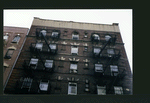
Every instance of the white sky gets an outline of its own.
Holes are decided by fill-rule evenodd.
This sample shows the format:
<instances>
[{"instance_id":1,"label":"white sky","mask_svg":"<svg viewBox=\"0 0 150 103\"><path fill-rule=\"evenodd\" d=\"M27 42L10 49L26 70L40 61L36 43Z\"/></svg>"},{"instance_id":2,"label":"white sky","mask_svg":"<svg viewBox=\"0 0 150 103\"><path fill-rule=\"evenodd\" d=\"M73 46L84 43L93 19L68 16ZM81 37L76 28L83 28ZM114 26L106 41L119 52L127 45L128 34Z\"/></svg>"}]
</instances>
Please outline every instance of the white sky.
<instances>
[{"instance_id":1,"label":"white sky","mask_svg":"<svg viewBox=\"0 0 150 103\"><path fill-rule=\"evenodd\" d=\"M123 41L125 43L125 47L131 70L132 72L132 9L9 9L2 12L4 13L3 16L4 16L3 23L4 26L11 26L22 27L26 27L30 29L32 22L34 17L38 17L44 19L58 20L71 21L82 22L93 23L106 24L119 23L119 26Z\"/></svg>"}]
</instances>

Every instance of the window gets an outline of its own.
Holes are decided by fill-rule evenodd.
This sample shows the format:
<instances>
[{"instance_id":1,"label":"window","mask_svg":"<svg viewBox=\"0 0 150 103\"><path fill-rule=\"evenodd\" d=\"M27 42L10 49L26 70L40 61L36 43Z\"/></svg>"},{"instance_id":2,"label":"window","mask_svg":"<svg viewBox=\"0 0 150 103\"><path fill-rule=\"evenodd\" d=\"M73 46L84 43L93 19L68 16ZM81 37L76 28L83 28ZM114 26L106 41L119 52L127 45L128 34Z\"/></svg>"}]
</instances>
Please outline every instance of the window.
<instances>
[{"instance_id":1,"label":"window","mask_svg":"<svg viewBox=\"0 0 150 103\"><path fill-rule=\"evenodd\" d=\"M38 59L31 58L30 63L29 65L31 69L36 69L37 68L38 60Z\"/></svg>"},{"instance_id":2,"label":"window","mask_svg":"<svg viewBox=\"0 0 150 103\"><path fill-rule=\"evenodd\" d=\"M114 49L107 49L108 57L113 57L111 56L115 54L115 53Z\"/></svg>"},{"instance_id":3,"label":"window","mask_svg":"<svg viewBox=\"0 0 150 103\"><path fill-rule=\"evenodd\" d=\"M111 37L112 36L106 35L105 38L106 41L108 41Z\"/></svg>"},{"instance_id":4,"label":"window","mask_svg":"<svg viewBox=\"0 0 150 103\"><path fill-rule=\"evenodd\" d=\"M29 78L24 78L21 89L28 89L29 92L30 90L33 79Z\"/></svg>"},{"instance_id":5,"label":"window","mask_svg":"<svg viewBox=\"0 0 150 103\"><path fill-rule=\"evenodd\" d=\"M88 51L88 47L86 45L84 48L84 51Z\"/></svg>"},{"instance_id":6,"label":"window","mask_svg":"<svg viewBox=\"0 0 150 103\"><path fill-rule=\"evenodd\" d=\"M51 68L53 67L53 60L46 60L45 63L45 67L50 69Z\"/></svg>"},{"instance_id":7,"label":"window","mask_svg":"<svg viewBox=\"0 0 150 103\"><path fill-rule=\"evenodd\" d=\"M4 58L6 59L10 59L11 58L14 51L14 49L8 49L8 50Z\"/></svg>"},{"instance_id":8,"label":"window","mask_svg":"<svg viewBox=\"0 0 150 103\"><path fill-rule=\"evenodd\" d=\"M107 49L107 53L110 54L115 54L114 49Z\"/></svg>"},{"instance_id":9,"label":"window","mask_svg":"<svg viewBox=\"0 0 150 103\"><path fill-rule=\"evenodd\" d=\"M88 37L86 32L84 36L86 39Z\"/></svg>"},{"instance_id":10,"label":"window","mask_svg":"<svg viewBox=\"0 0 150 103\"><path fill-rule=\"evenodd\" d=\"M75 83L69 82L68 85L68 95L77 95L77 83Z\"/></svg>"},{"instance_id":11,"label":"window","mask_svg":"<svg viewBox=\"0 0 150 103\"><path fill-rule=\"evenodd\" d=\"M93 39L97 41L98 40L99 42L100 38L98 34L93 34Z\"/></svg>"},{"instance_id":12,"label":"window","mask_svg":"<svg viewBox=\"0 0 150 103\"><path fill-rule=\"evenodd\" d=\"M17 36L16 35L12 41L12 43L18 43L20 39L19 33Z\"/></svg>"},{"instance_id":13,"label":"window","mask_svg":"<svg viewBox=\"0 0 150 103\"><path fill-rule=\"evenodd\" d=\"M115 94L123 94L123 88L122 87L114 86L114 90Z\"/></svg>"},{"instance_id":14,"label":"window","mask_svg":"<svg viewBox=\"0 0 150 103\"><path fill-rule=\"evenodd\" d=\"M46 36L46 30L42 30L41 32L42 34L39 35L42 36L43 33L43 37L44 36Z\"/></svg>"},{"instance_id":15,"label":"window","mask_svg":"<svg viewBox=\"0 0 150 103\"><path fill-rule=\"evenodd\" d=\"M94 54L97 55L100 53L101 49L99 48L94 48Z\"/></svg>"},{"instance_id":16,"label":"window","mask_svg":"<svg viewBox=\"0 0 150 103\"><path fill-rule=\"evenodd\" d=\"M39 87L41 91L48 91L48 87L49 81L40 81L40 83Z\"/></svg>"},{"instance_id":17,"label":"window","mask_svg":"<svg viewBox=\"0 0 150 103\"><path fill-rule=\"evenodd\" d=\"M117 76L118 74L118 66L114 65L110 65L111 72L111 76Z\"/></svg>"},{"instance_id":18,"label":"window","mask_svg":"<svg viewBox=\"0 0 150 103\"><path fill-rule=\"evenodd\" d=\"M8 39L8 35L4 35L3 38L5 41Z\"/></svg>"},{"instance_id":19,"label":"window","mask_svg":"<svg viewBox=\"0 0 150 103\"><path fill-rule=\"evenodd\" d=\"M100 95L106 95L106 87L104 86L98 86L97 84L97 94Z\"/></svg>"},{"instance_id":20,"label":"window","mask_svg":"<svg viewBox=\"0 0 150 103\"><path fill-rule=\"evenodd\" d=\"M76 46L72 46L71 51L72 54L78 55L78 47Z\"/></svg>"},{"instance_id":21,"label":"window","mask_svg":"<svg viewBox=\"0 0 150 103\"><path fill-rule=\"evenodd\" d=\"M35 48L40 49L38 50L42 51L43 43L36 43L36 44Z\"/></svg>"},{"instance_id":22,"label":"window","mask_svg":"<svg viewBox=\"0 0 150 103\"><path fill-rule=\"evenodd\" d=\"M101 64L95 64L95 72L103 72L103 65Z\"/></svg>"},{"instance_id":23,"label":"window","mask_svg":"<svg viewBox=\"0 0 150 103\"><path fill-rule=\"evenodd\" d=\"M77 64L71 64L70 67L70 73L77 73Z\"/></svg>"},{"instance_id":24,"label":"window","mask_svg":"<svg viewBox=\"0 0 150 103\"><path fill-rule=\"evenodd\" d=\"M79 35L77 34L72 34L72 39L75 40L79 40Z\"/></svg>"},{"instance_id":25,"label":"window","mask_svg":"<svg viewBox=\"0 0 150 103\"><path fill-rule=\"evenodd\" d=\"M51 49L56 50L56 44L51 44L49 45Z\"/></svg>"},{"instance_id":26,"label":"window","mask_svg":"<svg viewBox=\"0 0 150 103\"><path fill-rule=\"evenodd\" d=\"M53 38L57 38L59 36L59 32L52 32L52 36Z\"/></svg>"}]
</instances>

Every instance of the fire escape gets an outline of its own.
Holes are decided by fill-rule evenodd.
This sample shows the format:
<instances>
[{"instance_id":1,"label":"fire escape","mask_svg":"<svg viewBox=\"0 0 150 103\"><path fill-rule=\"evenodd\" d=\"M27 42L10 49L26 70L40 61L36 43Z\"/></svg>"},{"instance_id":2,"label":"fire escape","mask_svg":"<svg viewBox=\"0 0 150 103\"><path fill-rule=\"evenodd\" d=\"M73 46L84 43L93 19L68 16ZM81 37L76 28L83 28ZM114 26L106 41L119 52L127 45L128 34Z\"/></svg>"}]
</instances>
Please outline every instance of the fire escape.
<instances>
[{"instance_id":1,"label":"fire escape","mask_svg":"<svg viewBox=\"0 0 150 103\"><path fill-rule=\"evenodd\" d=\"M106 50L106 46L111 44L114 45L115 45L116 41L116 34L115 37L108 38L108 39L100 50L99 48L98 51L99 51L96 56L95 54L94 57L98 58L98 60L97 58L98 62L99 63L95 64L95 68L97 68L100 70L95 71L95 75L98 80L100 79L101 81L101 77L107 78L108 80L108 77L110 81L109 83L105 81L106 82L102 83L99 84L104 86L105 84L107 88L107 93L110 94L114 93L112 92L112 88L115 84L116 83L120 81L118 80L121 80L125 75L125 70L124 68L122 72L119 72L119 69L118 66L114 66L110 64L113 64L114 61L118 61L118 59L119 59L121 55L120 54L120 49L118 52L111 55L105 55L105 53L102 53ZM100 38L98 34L93 34L91 37L92 42L97 42L97 44L100 40ZM101 64L100 64L102 60L103 59L107 60L107 61L103 67ZM112 70L110 73L106 73L112 68L113 69L115 70L114 72ZM118 71L116 71L117 70L118 68ZM110 66L111 68L109 68Z\"/></svg>"},{"instance_id":2,"label":"fire escape","mask_svg":"<svg viewBox=\"0 0 150 103\"><path fill-rule=\"evenodd\" d=\"M43 52L44 54L47 53L51 58L51 55L56 55L57 53L57 45L54 43L48 43L47 37L48 38L50 37L47 35L46 34L48 30L47 31L43 29L36 29L36 35L37 39L41 39L42 41L44 38L44 42L40 43L42 42L31 43L30 48L31 55L35 55L35 58L31 57L31 60L24 60L24 64L23 65L25 72L26 75L23 80L20 79L16 84L16 93L34 93L32 94L37 93L50 93L50 86L49 81L46 74L48 73L48 75L53 73L54 66L54 60L45 60L45 57L43 57ZM61 32L54 30L51 36L52 40L58 40ZM40 73L40 77L36 76L36 73Z\"/></svg>"}]
</instances>

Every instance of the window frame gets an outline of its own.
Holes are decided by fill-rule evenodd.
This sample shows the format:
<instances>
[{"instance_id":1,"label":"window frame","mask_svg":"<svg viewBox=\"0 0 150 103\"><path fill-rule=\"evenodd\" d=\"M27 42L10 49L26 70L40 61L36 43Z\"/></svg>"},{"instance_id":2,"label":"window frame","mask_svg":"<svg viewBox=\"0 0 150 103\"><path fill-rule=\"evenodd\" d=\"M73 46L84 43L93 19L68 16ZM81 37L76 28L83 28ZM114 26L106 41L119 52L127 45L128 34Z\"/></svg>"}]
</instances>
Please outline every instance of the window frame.
<instances>
[{"instance_id":1,"label":"window frame","mask_svg":"<svg viewBox=\"0 0 150 103\"><path fill-rule=\"evenodd\" d=\"M111 76L117 76L119 74L119 70L117 65L110 65Z\"/></svg>"},{"instance_id":2,"label":"window frame","mask_svg":"<svg viewBox=\"0 0 150 103\"><path fill-rule=\"evenodd\" d=\"M113 38L109 35L105 35L105 40L107 41L111 38Z\"/></svg>"},{"instance_id":3,"label":"window frame","mask_svg":"<svg viewBox=\"0 0 150 103\"><path fill-rule=\"evenodd\" d=\"M18 43L20 41L21 37L20 35L17 35L13 38L12 43ZM16 40L15 41L16 38L20 38Z\"/></svg>"},{"instance_id":4,"label":"window frame","mask_svg":"<svg viewBox=\"0 0 150 103\"><path fill-rule=\"evenodd\" d=\"M77 95L77 83L70 82L68 83L68 95ZM74 87L75 90L75 93L70 92L72 91L72 87ZM73 86L73 85L75 85Z\"/></svg>"},{"instance_id":5,"label":"window frame","mask_svg":"<svg viewBox=\"0 0 150 103\"><path fill-rule=\"evenodd\" d=\"M71 63L70 66L70 73L77 73L78 65L74 63ZM75 68L73 67L72 69L72 65L77 66Z\"/></svg>"},{"instance_id":6,"label":"window frame","mask_svg":"<svg viewBox=\"0 0 150 103\"><path fill-rule=\"evenodd\" d=\"M74 55L78 55L78 46L71 46L71 54ZM74 49L77 48L77 53L72 52L73 50Z\"/></svg>"},{"instance_id":7,"label":"window frame","mask_svg":"<svg viewBox=\"0 0 150 103\"><path fill-rule=\"evenodd\" d=\"M36 42L35 48L40 50L41 51L42 51L43 45L43 43L42 42L38 42L37 44ZM37 47L37 45L40 45L40 47Z\"/></svg>"},{"instance_id":8,"label":"window frame","mask_svg":"<svg viewBox=\"0 0 150 103\"><path fill-rule=\"evenodd\" d=\"M7 35L3 35L3 40L7 41L9 36ZM7 39L4 38L7 36Z\"/></svg>"},{"instance_id":9,"label":"window frame","mask_svg":"<svg viewBox=\"0 0 150 103\"><path fill-rule=\"evenodd\" d=\"M97 84L97 95L106 95L106 86L98 86ZM102 91L103 91L105 92L103 93ZM103 89L101 90L99 89Z\"/></svg>"},{"instance_id":10,"label":"window frame","mask_svg":"<svg viewBox=\"0 0 150 103\"><path fill-rule=\"evenodd\" d=\"M79 34L72 34L72 40L79 40ZM74 39L74 36L78 38L76 39Z\"/></svg>"},{"instance_id":11,"label":"window frame","mask_svg":"<svg viewBox=\"0 0 150 103\"><path fill-rule=\"evenodd\" d=\"M120 86L114 86L114 94L121 95L123 94L123 88Z\"/></svg>"},{"instance_id":12,"label":"window frame","mask_svg":"<svg viewBox=\"0 0 150 103\"><path fill-rule=\"evenodd\" d=\"M29 92L32 84L33 79L29 78L24 78L21 88L22 89L28 89ZM28 85L27 86L27 84L28 84Z\"/></svg>"},{"instance_id":13,"label":"window frame","mask_svg":"<svg viewBox=\"0 0 150 103\"><path fill-rule=\"evenodd\" d=\"M14 49L8 49L6 53L4 58L7 59L11 59L14 52ZM13 52L9 54L9 55L7 54L11 51Z\"/></svg>"},{"instance_id":14,"label":"window frame","mask_svg":"<svg viewBox=\"0 0 150 103\"><path fill-rule=\"evenodd\" d=\"M57 31L53 31L51 36L53 37L51 38L58 38L59 36L59 32ZM56 33L56 34L55 35L55 33ZM58 36L55 36L56 35Z\"/></svg>"},{"instance_id":15,"label":"window frame","mask_svg":"<svg viewBox=\"0 0 150 103\"><path fill-rule=\"evenodd\" d=\"M33 62L37 62L33 64L32 65L35 65L35 67L31 69L34 69L34 70L37 69L37 65L38 65L39 59L36 58L31 58L30 62L29 62L29 68L31 66L31 62L33 63ZM32 60L32 61L31 61Z\"/></svg>"},{"instance_id":16,"label":"window frame","mask_svg":"<svg viewBox=\"0 0 150 103\"><path fill-rule=\"evenodd\" d=\"M44 65L45 65L45 67L49 69L53 68L54 64L54 60L46 60ZM50 62L51 64L50 68L49 66L48 68ZM47 65L48 63L48 66L46 66Z\"/></svg>"},{"instance_id":17,"label":"window frame","mask_svg":"<svg viewBox=\"0 0 150 103\"><path fill-rule=\"evenodd\" d=\"M95 67L95 72L103 72L103 64L96 64L94 65ZM101 69L96 69L96 67L99 67Z\"/></svg>"}]
</instances>

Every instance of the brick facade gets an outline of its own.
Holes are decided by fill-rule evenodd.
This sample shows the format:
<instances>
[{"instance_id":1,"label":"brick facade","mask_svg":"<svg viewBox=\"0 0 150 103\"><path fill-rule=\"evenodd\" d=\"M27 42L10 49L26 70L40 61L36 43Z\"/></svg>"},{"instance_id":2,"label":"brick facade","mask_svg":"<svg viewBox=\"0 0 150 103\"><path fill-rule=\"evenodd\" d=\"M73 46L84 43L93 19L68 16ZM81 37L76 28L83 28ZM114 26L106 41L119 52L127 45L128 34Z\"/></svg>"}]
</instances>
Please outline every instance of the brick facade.
<instances>
[{"instance_id":1,"label":"brick facade","mask_svg":"<svg viewBox=\"0 0 150 103\"><path fill-rule=\"evenodd\" d=\"M11 85L12 81L17 82L22 77L26 77L28 75L29 71L25 72L24 65L24 61L30 61L31 58L37 58L40 60L40 56L37 55L37 52L31 52L29 47L31 46L31 43L35 44L33 43L42 42L45 46L46 44L44 40L38 37L36 37L36 30L37 28L44 29L48 32L47 33L45 37L46 38L48 43L53 43L57 44L57 54L54 55L49 53L40 52L41 57L43 61L48 60L54 60L54 69L52 73L51 72L39 71L33 71L34 76L30 78L33 78L34 82L36 82L35 78L36 78L38 83L43 77L49 80L50 82L50 94L68 94L68 84L69 82L73 82L77 83L77 94L97 94L97 85L104 86L106 86L106 94L113 94L114 92L113 87L115 86L119 86L123 87L123 94L132 94L132 79L131 72L125 51L120 32L105 31L91 30L81 29L69 28L65 28L44 26L34 25L32 24L24 46L12 73L12 75L5 90L5 93L13 93L10 90L15 92L15 85ZM93 57L93 48L96 47L103 48L103 47L106 43L105 37L106 35L110 35L112 37L116 37L117 38L115 44L110 43L112 44L107 45L102 54L103 57L99 58L100 57ZM107 66L108 65L107 64L111 58L109 58L106 50L111 48L114 49L116 54L120 53L121 54L120 58L118 58L110 62L111 63ZM104 65L104 67L108 66L107 67L105 72L103 76L101 76L101 74L95 72L95 68L94 65L99 63ZM118 70L120 75L124 75L126 76L113 77L111 76L110 65L116 65L118 66ZM51 37L53 30L59 30L61 34L58 40L56 39L53 40ZM98 42L92 42L91 39L91 33L95 33L100 35L100 41ZM73 64L77 64L77 73L70 73L70 65ZM77 46L78 48L78 53L77 55L73 55L71 54L71 50L72 46ZM78 32L79 38L79 40L74 40L72 39L72 35L74 32ZM85 92L86 79L90 80L89 81L89 92ZM42 65L41 61L39 61L38 67L41 68L45 68ZM88 66L86 66L86 58L88 61ZM20 72L24 74L18 75L16 74ZM60 80L58 80L58 77L63 78ZM87 51L85 51L85 47L87 47ZM61 60L61 58L65 58L65 60ZM75 62L71 61L75 58ZM85 36L85 32L87 36L86 38ZM35 87L30 87L33 88Z\"/></svg>"}]
</instances>

